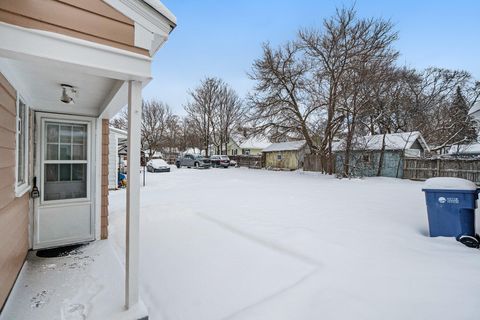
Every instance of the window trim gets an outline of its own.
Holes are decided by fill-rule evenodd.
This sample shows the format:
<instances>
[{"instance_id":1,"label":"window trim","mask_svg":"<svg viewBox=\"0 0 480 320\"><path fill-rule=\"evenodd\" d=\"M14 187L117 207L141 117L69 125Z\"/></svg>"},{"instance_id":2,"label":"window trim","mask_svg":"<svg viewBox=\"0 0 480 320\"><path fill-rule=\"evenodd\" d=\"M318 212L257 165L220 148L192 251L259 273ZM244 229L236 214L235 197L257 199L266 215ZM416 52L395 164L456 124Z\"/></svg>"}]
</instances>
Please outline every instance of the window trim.
<instances>
[{"instance_id":1,"label":"window trim","mask_svg":"<svg viewBox=\"0 0 480 320\"><path fill-rule=\"evenodd\" d=\"M29 167L29 149L30 127L30 117L29 113L30 109L23 96L17 93L16 107L15 124L15 196L19 197L23 196L26 192L30 191L31 185L30 186ZM23 125L24 135L24 173L25 181L21 184L18 183L18 172L19 150L19 133L18 128L20 113L20 102L24 103L25 109L25 120Z\"/></svg>"}]
</instances>

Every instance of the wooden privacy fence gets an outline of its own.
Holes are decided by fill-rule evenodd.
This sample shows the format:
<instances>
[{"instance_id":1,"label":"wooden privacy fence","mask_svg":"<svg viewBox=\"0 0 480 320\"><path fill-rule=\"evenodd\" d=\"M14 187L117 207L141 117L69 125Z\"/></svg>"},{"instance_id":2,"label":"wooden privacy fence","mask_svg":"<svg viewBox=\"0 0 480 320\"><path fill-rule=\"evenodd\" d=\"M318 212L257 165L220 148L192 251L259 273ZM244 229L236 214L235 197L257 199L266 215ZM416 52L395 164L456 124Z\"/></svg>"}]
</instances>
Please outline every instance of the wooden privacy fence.
<instances>
[{"instance_id":1,"label":"wooden privacy fence","mask_svg":"<svg viewBox=\"0 0 480 320\"><path fill-rule=\"evenodd\" d=\"M435 159L428 159L406 158L404 160L404 169L403 178L415 180L425 180L434 177L454 177L466 179L474 182L478 185L480 185L480 159L449 159L445 158Z\"/></svg>"},{"instance_id":2,"label":"wooden privacy fence","mask_svg":"<svg viewBox=\"0 0 480 320\"><path fill-rule=\"evenodd\" d=\"M322 158L320 155L310 154L306 154L304 159L304 163L303 167L304 171L309 171L322 172L324 171Z\"/></svg>"},{"instance_id":3,"label":"wooden privacy fence","mask_svg":"<svg viewBox=\"0 0 480 320\"><path fill-rule=\"evenodd\" d=\"M229 155L228 157L232 160L236 161L238 166L241 167L257 168L261 168L265 167L265 157L261 155Z\"/></svg>"}]
</instances>

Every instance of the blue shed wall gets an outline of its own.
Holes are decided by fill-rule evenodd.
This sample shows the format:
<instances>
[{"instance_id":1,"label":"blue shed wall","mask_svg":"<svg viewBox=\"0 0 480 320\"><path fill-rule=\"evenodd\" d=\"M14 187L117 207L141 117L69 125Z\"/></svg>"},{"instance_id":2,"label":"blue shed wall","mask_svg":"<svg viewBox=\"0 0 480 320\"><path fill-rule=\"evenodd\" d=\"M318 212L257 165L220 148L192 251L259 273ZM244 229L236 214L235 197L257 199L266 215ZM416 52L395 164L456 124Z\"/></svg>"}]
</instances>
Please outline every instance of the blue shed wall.
<instances>
[{"instance_id":1,"label":"blue shed wall","mask_svg":"<svg viewBox=\"0 0 480 320\"><path fill-rule=\"evenodd\" d=\"M380 151L364 152L352 151L350 158L350 167L354 176L377 176L378 166L381 153ZM384 151L384 155L382 165L381 176L388 177L394 177L403 178L403 160L402 153L398 151ZM345 155L342 151L341 153L336 153L335 164L336 173L340 175L343 171L343 169ZM370 153L370 162L364 162L363 155L365 155Z\"/></svg>"}]
</instances>

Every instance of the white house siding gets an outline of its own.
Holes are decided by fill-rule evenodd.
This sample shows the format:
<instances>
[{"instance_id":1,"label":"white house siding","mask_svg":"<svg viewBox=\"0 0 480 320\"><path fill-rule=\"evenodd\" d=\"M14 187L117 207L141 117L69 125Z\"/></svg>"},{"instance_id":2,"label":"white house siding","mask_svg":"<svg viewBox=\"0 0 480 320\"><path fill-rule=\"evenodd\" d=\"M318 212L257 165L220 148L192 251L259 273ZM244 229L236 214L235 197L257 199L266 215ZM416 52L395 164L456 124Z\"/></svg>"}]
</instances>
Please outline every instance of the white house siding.
<instances>
[{"instance_id":1,"label":"white house siding","mask_svg":"<svg viewBox=\"0 0 480 320\"><path fill-rule=\"evenodd\" d=\"M109 159L108 172L109 170L108 179L108 189L116 189L118 185L118 170L119 163L118 152L118 145L120 139L126 139L126 134L127 133L115 128L110 128L109 141Z\"/></svg>"},{"instance_id":2,"label":"white house siding","mask_svg":"<svg viewBox=\"0 0 480 320\"><path fill-rule=\"evenodd\" d=\"M110 189L114 189L117 187L118 183L117 171L118 165L118 153L117 149L118 143L118 138L115 133L110 133L109 138L109 164L108 168L109 172L108 177L108 188Z\"/></svg>"}]
</instances>

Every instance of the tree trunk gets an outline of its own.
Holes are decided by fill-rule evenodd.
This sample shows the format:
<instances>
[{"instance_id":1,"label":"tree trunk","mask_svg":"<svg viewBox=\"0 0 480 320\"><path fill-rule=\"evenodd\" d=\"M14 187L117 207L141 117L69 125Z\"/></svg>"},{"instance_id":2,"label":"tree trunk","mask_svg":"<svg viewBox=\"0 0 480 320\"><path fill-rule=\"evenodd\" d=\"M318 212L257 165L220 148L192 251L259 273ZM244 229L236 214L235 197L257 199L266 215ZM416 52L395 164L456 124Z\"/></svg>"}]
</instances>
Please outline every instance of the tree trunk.
<instances>
[{"instance_id":1,"label":"tree trunk","mask_svg":"<svg viewBox=\"0 0 480 320\"><path fill-rule=\"evenodd\" d=\"M382 146L379 158L377 173L377 176L381 176L382 169L383 165L383 160L384 156L385 146L386 133L384 133L382 140Z\"/></svg>"}]
</instances>

